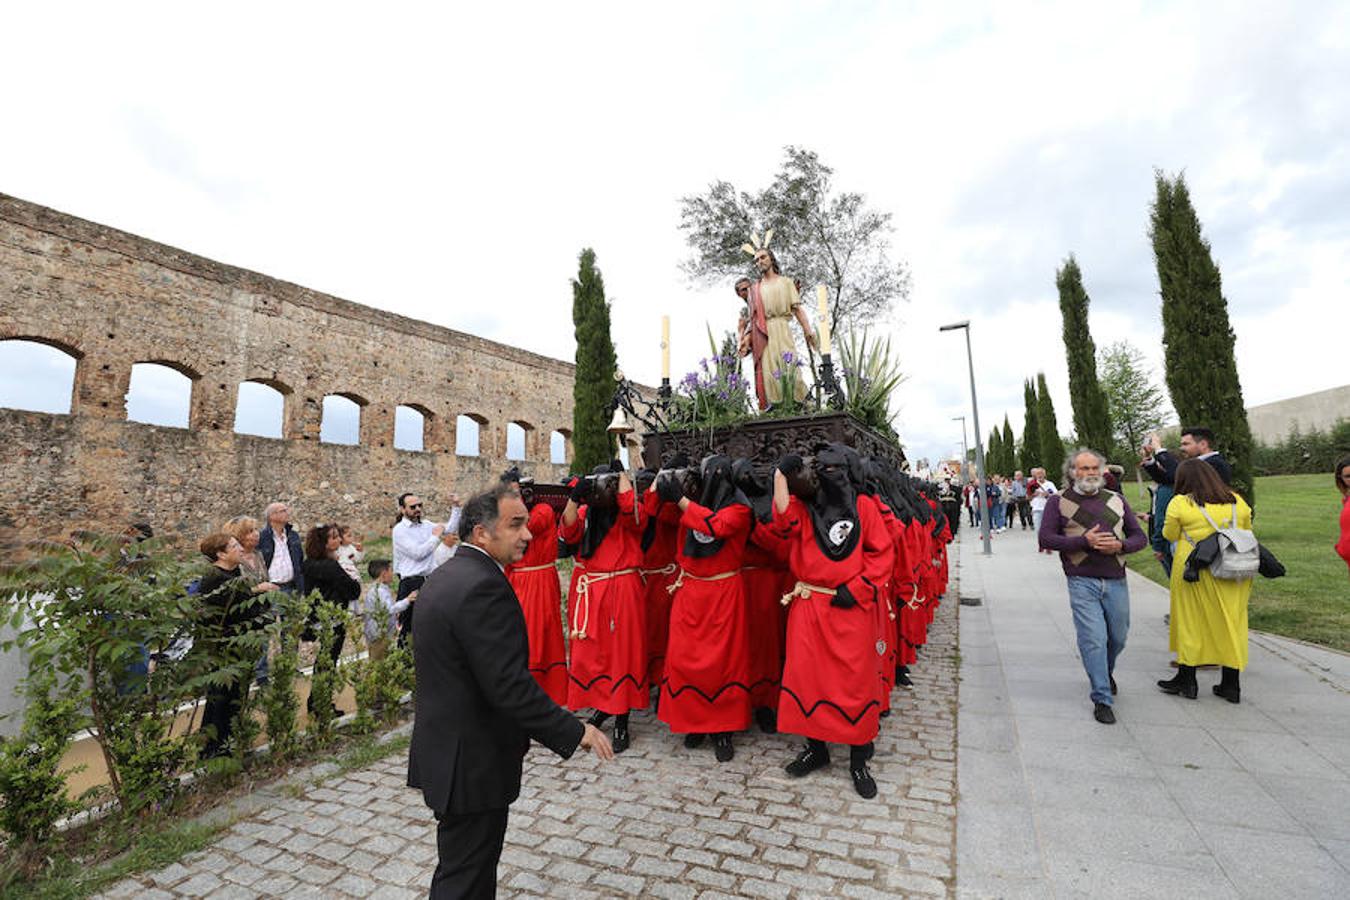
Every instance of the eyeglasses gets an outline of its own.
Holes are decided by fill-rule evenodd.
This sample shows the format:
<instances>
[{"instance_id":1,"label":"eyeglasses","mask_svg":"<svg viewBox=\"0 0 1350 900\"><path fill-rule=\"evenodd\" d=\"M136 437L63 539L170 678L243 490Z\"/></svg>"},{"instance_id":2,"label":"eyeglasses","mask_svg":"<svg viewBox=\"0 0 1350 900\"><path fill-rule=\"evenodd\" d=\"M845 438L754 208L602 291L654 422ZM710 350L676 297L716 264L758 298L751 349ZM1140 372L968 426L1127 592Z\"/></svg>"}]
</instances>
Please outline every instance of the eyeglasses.
<instances>
[{"instance_id":1,"label":"eyeglasses","mask_svg":"<svg viewBox=\"0 0 1350 900\"><path fill-rule=\"evenodd\" d=\"M423 508L423 503L417 503L415 504L408 504L406 508L409 509L419 509Z\"/></svg>"}]
</instances>

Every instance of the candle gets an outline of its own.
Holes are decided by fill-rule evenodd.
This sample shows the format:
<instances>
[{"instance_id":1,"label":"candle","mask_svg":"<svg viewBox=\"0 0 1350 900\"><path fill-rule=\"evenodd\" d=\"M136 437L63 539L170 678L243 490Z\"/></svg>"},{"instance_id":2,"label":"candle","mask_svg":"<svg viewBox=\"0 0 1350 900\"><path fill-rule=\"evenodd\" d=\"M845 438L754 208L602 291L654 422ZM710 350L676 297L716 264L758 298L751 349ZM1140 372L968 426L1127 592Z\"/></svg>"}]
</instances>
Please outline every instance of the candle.
<instances>
[{"instance_id":1,"label":"candle","mask_svg":"<svg viewBox=\"0 0 1350 900\"><path fill-rule=\"evenodd\" d=\"M823 284L817 286L818 313L819 321L818 327L819 347L822 354L827 356L831 354L830 323L827 301L827 288Z\"/></svg>"},{"instance_id":2,"label":"candle","mask_svg":"<svg viewBox=\"0 0 1350 900\"><path fill-rule=\"evenodd\" d=\"M662 363L662 379L667 381L670 377L670 316L662 316L662 332L661 341Z\"/></svg>"}]
</instances>

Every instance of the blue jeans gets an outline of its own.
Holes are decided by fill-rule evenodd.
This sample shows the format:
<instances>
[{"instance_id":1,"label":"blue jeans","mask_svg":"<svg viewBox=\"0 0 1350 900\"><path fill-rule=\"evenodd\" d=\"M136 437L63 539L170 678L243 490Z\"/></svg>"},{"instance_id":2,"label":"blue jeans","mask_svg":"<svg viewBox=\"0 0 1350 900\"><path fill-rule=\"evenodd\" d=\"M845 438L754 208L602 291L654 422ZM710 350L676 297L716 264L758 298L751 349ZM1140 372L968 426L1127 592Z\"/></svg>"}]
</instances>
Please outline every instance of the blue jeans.
<instances>
[{"instance_id":1,"label":"blue jeans","mask_svg":"<svg viewBox=\"0 0 1350 900\"><path fill-rule=\"evenodd\" d=\"M1068 590L1080 657L1091 684L1091 698L1093 702L1111 705L1110 677L1119 654L1125 647L1129 624L1129 598L1125 578L1109 579L1070 575L1068 579Z\"/></svg>"},{"instance_id":2,"label":"blue jeans","mask_svg":"<svg viewBox=\"0 0 1350 900\"><path fill-rule=\"evenodd\" d=\"M1006 506L1000 503L996 503L992 508L992 527L999 529L1005 527L1006 521Z\"/></svg>"}]
</instances>

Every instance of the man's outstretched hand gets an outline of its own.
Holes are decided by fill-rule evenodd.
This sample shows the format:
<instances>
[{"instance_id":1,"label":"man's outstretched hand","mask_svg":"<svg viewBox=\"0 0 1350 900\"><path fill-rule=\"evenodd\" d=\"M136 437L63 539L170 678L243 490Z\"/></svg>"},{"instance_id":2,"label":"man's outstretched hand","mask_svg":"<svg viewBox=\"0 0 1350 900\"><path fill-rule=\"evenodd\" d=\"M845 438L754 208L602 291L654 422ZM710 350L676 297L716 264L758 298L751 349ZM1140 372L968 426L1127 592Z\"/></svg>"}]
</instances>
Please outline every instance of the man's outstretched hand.
<instances>
[{"instance_id":1,"label":"man's outstretched hand","mask_svg":"<svg viewBox=\"0 0 1350 900\"><path fill-rule=\"evenodd\" d=\"M593 753L601 760L613 760L614 754L609 738L603 732L593 725L587 723L579 746L583 749Z\"/></svg>"}]
</instances>

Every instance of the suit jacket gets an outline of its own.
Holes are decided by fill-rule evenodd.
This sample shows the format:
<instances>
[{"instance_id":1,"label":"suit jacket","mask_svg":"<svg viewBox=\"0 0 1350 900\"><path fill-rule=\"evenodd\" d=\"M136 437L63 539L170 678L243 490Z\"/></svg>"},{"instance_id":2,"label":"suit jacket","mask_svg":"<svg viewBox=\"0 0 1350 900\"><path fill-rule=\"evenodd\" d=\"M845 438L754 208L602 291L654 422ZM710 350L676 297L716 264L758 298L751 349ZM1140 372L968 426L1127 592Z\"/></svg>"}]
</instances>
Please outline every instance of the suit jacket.
<instances>
[{"instance_id":1,"label":"suit jacket","mask_svg":"<svg viewBox=\"0 0 1350 900\"><path fill-rule=\"evenodd\" d=\"M287 544L293 567L293 583L297 592L302 595L306 592L303 574L303 553L299 534L288 524L286 528ZM262 522L257 549L262 556L265 567L270 567L276 549L273 529L268 523Z\"/></svg>"},{"instance_id":2,"label":"suit jacket","mask_svg":"<svg viewBox=\"0 0 1350 900\"><path fill-rule=\"evenodd\" d=\"M519 796L524 758L531 737L567 759L580 743L585 727L571 713L555 704L529 674L526 624L517 597L499 566L486 554L467 547L428 576L414 605L415 719L408 768L408 786L422 789L426 804L439 815L473 813L506 807Z\"/></svg>"},{"instance_id":3,"label":"suit jacket","mask_svg":"<svg viewBox=\"0 0 1350 900\"><path fill-rule=\"evenodd\" d=\"M1141 464L1141 468L1157 483L1170 486L1174 484L1176 471L1180 461L1167 450L1160 450L1155 453L1152 462ZM1230 464L1220 453L1215 452L1203 460L1212 466L1226 485L1231 485L1232 472Z\"/></svg>"}]
</instances>

